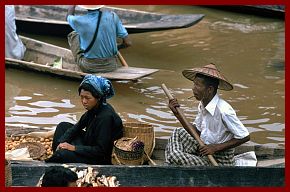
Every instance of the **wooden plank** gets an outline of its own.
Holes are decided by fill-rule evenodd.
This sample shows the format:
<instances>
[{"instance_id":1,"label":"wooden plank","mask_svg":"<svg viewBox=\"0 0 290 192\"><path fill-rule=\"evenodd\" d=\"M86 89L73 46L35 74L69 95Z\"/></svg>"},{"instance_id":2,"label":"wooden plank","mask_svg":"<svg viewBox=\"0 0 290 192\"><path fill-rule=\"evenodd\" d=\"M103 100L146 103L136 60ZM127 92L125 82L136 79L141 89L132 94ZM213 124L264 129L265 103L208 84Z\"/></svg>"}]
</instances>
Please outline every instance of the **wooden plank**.
<instances>
[{"instance_id":1,"label":"wooden plank","mask_svg":"<svg viewBox=\"0 0 290 192\"><path fill-rule=\"evenodd\" d=\"M104 73L95 73L95 75L97 75L105 77L112 80L136 80L146 76L148 76L158 71L157 69L140 68L132 67L121 67L116 70L112 72Z\"/></svg>"},{"instance_id":2,"label":"wooden plank","mask_svg":"<svg viewBox=\"0 0 290 192\"><path fill-rule=\"evenodd\" d=\"M258 161L258 162L257 166L259 167L263 167L276 166L280 166L285 167L285 158L281 158L277 159L273 159L265 160Z\"/></svg>"}]
</instances>

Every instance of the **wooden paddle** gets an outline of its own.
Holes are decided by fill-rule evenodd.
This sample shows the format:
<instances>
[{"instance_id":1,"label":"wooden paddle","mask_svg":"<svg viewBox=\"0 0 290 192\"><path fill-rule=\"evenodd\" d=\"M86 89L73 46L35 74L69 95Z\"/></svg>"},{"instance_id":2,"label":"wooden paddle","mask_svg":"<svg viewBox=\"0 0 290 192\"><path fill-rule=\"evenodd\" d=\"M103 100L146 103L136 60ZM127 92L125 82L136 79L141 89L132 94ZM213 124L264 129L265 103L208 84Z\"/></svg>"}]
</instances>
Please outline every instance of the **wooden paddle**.
<instances>
[{"instance_id":1,"label":"wooden paddle","mask_svg":"<svg viewBox=\"0 0 290 192\"><path fill-rule=\"evenodd\" d=\"M198 142L200 146L206 146L200 138L198 134L192 124L188 122L182 111L179 107L176 107L177 112L180 117L180 122L182 125L190 135L194 137ZM169 100L174 99L173 97L167 88L165 84L162 84L162 88L164 91L166 95L169 99ZM207 155L207 156L210 161L214 166L219 166L212 155Z\"/></svg>"},{"instance_id":2,"label":"wooden paddle","mask_svg":"<svg viewBox=\"0 0 290 192\"><path fill-rule=\"evenodd\" d=\"M128 64L127 63L119 51L118 50L117 55L118 57L122 65L122 66L127 67L128 67Z\"/></svg>"}]
</instances>

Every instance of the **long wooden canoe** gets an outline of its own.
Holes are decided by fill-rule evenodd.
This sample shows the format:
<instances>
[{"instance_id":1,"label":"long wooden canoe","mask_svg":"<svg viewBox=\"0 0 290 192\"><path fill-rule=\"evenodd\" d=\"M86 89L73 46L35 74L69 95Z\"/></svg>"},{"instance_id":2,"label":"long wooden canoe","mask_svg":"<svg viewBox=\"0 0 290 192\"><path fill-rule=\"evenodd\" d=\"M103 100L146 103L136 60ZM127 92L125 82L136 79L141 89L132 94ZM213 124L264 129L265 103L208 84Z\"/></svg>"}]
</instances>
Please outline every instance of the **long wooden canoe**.
<instances>
[{"instance_id":1,"label":"long wooden canoe","mask_svg":"<svg viewBox=\"0 0 290 192\"><path fill-rule=\"evenodd\" d=\"M281 148L273 148L262 146L257 146L243 145L238 147L236 151L238 153L242 153L246 151L255 151L257 157L260 162L272 162L272 164L261 164L256 167L225 167L175 166L164 164L164 150L167 140L165 139L156 139L156 145L152 157L154 161L159 164L154 166L150 165L135 166L97 165L75 164L72 163L66 164L70 167L76 167L78 171L84 169L90 166L99 172L99 174L108 176L115 175L122 186L285 186L285 164L281 160L278 164L275 160L280 159L284 159L284 154L285 150ZM38 161L12 161L11 166L12 168L13 186L35 186L47 167L58 165L53 163L46 163Z\"/></svg>"},{"instance_id":2,"label":"long wooden canoe","mask_svg":"<svg viewBox=\"0 0 290 192\"><path fill-rule=\"evenodd\" d=\"M72 30L65 19L66 14L68 6L36 5L31 6L23 5L15 5L17 30L24 32L38 34L51 35L66 36ZM111 10L117 13L128 32L129 33L139 33L157 31L172 29L184 28L192 26L199 22L205 16L202 14L186 14L172 15L155 13L126 9L111 7L105 7L101 9ZM77 11L76 14L82 14L86 11L77 7Z\"/></svg>"},{"instance_id":3,"label":"long wooden canoe","mask_svg":"<svg viewBox=\"0 0 290 192\"><path fill-rule=\"evenodd\" d=\"M78 66L75 62L71 52L69 49L64 48L47 43L29 38L21 36L21 39L25 45L26 49L25 55L23 60L12 59L10 58L5 58L5 66L8 67L18 68L40 72L58 76L66 78L75 79L80 79L87 74L79 70ZM133 81L152 74L158 71L158 69L154 69L131 67L121 67L116 70L112 72L104 73L95 73L95 75L99 75L112 80L133 80ZM62 60L62 68L58 68L50 65L61 58Z\"/></svg>"},{"instance_id":4,"label":"long wooden canoe","mask_svg":"<svg viewBox=\"0 0 290 192\"><path fill-rule=\"evenodd\" d=\"M207 6L205 7L217 9L222 9L227 11L243 13L252 15L256 15L261 16L274 18L285 19L285 6L283 5L241 5L224 6L218 5L220 6Z\"/></svg>"}]
</instances>

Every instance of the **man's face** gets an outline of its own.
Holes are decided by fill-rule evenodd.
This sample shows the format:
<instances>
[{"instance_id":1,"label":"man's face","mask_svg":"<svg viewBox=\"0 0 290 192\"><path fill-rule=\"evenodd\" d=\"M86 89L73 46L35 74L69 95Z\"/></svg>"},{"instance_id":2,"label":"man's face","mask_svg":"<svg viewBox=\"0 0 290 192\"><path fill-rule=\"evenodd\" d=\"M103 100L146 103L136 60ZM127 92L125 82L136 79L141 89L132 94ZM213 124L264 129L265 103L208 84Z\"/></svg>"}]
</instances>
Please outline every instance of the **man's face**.
<instances>
[{"instance_id":1,"label":"man's face","mask_svg":"<svg viewBox=\"0 0 290 192\"><path fill-rule=\"evenodd\" d=\"M192 88L194 96L198 101L200 101L207 97L208 96L207 92L208 94L208 88L205 84L203 79L198 77L196 77L193 82L193 88Z\"/></svg>"},{"instance_id":2,"label":"man's face","mask_svg":"<svg viewBox=\"0 0 290 192\"><path fill-rule=\"evenodd\" d=\"M80 93L81 102L82 104L86 110L90 110L98 104L98 100L94 97L93 96L91 93L92 92L86 91L82 89Z\"/></svg>"}]
</instances>

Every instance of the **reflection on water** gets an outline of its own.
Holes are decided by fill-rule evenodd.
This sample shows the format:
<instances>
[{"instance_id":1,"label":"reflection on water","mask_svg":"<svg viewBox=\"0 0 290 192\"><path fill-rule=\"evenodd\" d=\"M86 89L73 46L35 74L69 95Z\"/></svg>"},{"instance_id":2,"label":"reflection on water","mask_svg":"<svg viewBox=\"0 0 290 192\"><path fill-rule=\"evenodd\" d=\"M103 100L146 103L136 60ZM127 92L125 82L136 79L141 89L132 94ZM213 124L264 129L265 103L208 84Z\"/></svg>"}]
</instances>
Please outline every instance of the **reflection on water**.
<instances>
[{"instance_id":1,"label":"reflection on water","mask_svg":"<svg viewBox=\"0 0 290 192\"><path fill-rule=\"evenodd\" d=\"M203 13L207 16L195 26L184 29L130 35L133 42L133 47L126 50L122 50L122 54L129 65L138 67L159 68L161 71L135 83L123 81L113 83L117 95L109 101L124 120L129 121L135 120L152 124L155 128L156 136L167 138L175 127L181 126L167 106L168 101L161 88L161 84L165 83L178 99L187 118L191 121L195 118L198 102L194 99L186 99L192 95L192 83L182 76L181 71L186 68L190 68L214 62L223 73L234 84L234 90L229 92L219 91L220 95L231 104L244 124L251 133L252 143L275 145L284 145L285 138L285 36L284 21L226 12L194 6L121 6L147 11L177 14ZM53 129L60 121L76 122L84 112L83 108L79 100L77 90L79 82L71 81L40 74L9 69L6 69L5 85L6 95L6 125L15 131L18 127L34 129ZM60 46L67 47L67 41L63 38L32 36Z\"/></svg>"}]
</instances>

